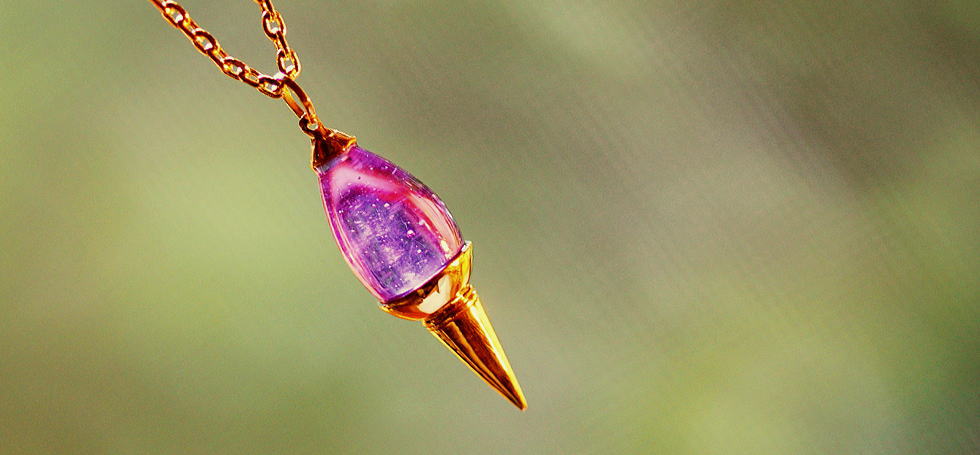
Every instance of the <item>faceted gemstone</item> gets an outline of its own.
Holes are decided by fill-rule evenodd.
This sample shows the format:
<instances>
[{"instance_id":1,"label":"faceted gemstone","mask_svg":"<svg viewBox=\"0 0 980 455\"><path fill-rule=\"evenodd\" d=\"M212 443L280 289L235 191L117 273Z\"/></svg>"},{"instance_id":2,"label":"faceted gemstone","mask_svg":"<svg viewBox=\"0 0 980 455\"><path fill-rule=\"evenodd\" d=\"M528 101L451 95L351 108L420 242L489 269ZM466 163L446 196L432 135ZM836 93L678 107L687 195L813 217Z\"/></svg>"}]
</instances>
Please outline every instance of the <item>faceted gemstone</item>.
<instances>
[{"instance_id":1,"label":"faceted gemstone","mask_svg":"<svg viewBox=\"0 0 980 455\"><path fill-rule=\"evenodd\" d=\"M461 250L462 240L459 230L451 215L437 195L413 176L390 162L355 145L349 151L316 166L325 209L335 237L348 263L363 284L383 303L405 296L427 282L443 269Z\"/></svg>"}]
</instances>

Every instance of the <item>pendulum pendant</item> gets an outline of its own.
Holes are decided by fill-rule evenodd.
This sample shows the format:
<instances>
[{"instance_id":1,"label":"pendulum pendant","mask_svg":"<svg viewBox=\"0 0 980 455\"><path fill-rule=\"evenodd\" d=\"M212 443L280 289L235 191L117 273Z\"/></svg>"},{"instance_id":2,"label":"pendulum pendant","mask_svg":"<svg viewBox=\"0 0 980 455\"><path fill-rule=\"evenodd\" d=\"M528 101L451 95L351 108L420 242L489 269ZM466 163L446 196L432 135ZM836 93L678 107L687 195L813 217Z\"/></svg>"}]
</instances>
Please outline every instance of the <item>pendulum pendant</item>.
<instances>
[{"instance_id":1,"label":"pendulum pendant","mask_svg":"<svg viewBox=\"0 0 980 455\"><path fill-rule=\"evenodd\" d=\"M427 187L414 177L390 162L357 146L354 138L327 128L320 122L312 102L296 81L300 71L298 56L287 43L285 22L270 0L255 0L261 10L263 31L276 48L276 61L279 71L274 75L263 74L224 51L214 36L199 26L175 0L150 0L168 22L183 33L201 53L209 57L223 73L252 87L269 97L283 100L299 119L300 129L313 140L312 167L318 176L325 210L335 238L346 260L357 277L379 301L383 310L400 318L422 321L425 327L489 384L520 409L527 408L524 396L478 296L469 283L473 246L463 240L454 220L440 199Z\"/></svg>"},{"instance_id":2,"label":"pendulum pendant","mask_svg":"<svg viewBox=\"0 0 980 455\"><path fill-rule=\"evenodd\" d=\"M357 277L378 300L383 310L400 318L422 321L426 328L490 385L521 410L527 408L524 396L479 298L469 282L473 249L470 242L464 242L453 218L439 197L416 178L392 163L356 145L353 138L335 132L324 139L314 138L312 167L318 176L325 210L335 238L346 260Z\"/></svg>"}]
</instances>

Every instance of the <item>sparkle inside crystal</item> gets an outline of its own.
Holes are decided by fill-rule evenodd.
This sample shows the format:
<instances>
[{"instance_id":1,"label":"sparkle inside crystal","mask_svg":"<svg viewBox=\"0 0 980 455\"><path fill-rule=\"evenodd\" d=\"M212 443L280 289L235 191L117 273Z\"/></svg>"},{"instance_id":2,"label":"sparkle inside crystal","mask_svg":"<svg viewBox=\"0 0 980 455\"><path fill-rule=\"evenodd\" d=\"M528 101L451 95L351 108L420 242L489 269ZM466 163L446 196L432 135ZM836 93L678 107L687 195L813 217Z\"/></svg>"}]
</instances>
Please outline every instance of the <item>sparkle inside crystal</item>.
<instances>
[{"instance_id":1,"label":"sparkle inside crystal","mask_svg":"<svg viewBox=\"0 0 980 455\"><path fill-rule=\"evenodd\" d=\"M459 252L462 246L462 239L457 226L442 201L427 187L410 174L384 159L354 145L348 152L317 168L325 209L336 239L347 261L362 283L382 302L399 298L418 288L442 270Z\"/></svg>"}]
</instances>

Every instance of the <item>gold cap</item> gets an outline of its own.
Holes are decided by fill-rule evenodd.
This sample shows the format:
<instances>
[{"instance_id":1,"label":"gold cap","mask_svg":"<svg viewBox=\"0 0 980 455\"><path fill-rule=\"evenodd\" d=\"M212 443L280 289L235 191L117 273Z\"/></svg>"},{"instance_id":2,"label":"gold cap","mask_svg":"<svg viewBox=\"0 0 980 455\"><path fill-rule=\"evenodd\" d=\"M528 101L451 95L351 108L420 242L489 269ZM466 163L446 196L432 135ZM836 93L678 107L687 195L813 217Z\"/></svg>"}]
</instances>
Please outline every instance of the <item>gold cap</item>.
<instances>
[{"instance_id":1,"label":"gold cap","mask_svg":"<svg viewBox=\"0 0 980 455\"><path fill-rule=\"evenodd\" d=\"M383 310L401 318L413 320L422 320L427 329L491 386L521 410L526 409L527 404L519 384L486 313L479 297L469 282L472 260L472 244L466 241L460 253L442 272L411 294L395 301L380 304Z\"/></svg>"}]
</instances>

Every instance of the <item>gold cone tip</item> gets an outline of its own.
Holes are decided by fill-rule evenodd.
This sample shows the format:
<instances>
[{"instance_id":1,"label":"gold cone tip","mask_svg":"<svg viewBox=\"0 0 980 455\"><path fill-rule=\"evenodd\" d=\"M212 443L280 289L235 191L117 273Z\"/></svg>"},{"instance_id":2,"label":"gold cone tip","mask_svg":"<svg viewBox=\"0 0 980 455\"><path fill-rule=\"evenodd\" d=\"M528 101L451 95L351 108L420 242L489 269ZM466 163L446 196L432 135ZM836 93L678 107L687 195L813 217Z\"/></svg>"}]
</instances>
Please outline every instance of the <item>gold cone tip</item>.
<instances>
[{"instance_id":1,"label":"gold cone tip","mask_svg":"<svg viewBox=\"0 0 980 455\"><path fill-rule=\"evenodd\" d=\"M459 254L442 271L416 290L402 298L380 304L383 310L397 317L410 320L421 320L430 332L453 352L478 375L521 410L526 410L527 403L507 358L478 296L469 283L473 250L471 242L465 242Z\"/></svg>"},{"instance_id":2,"label":"gold cone tip","mask_svg":"<svg viewBox=\"0 0 980 455\"><path fill-rule=\"evenodd\" d=\"M527 403L514 373L478 296L471 286L466 285L454 301L424 320L424 324L430 332L452 351L480 377L523 412L527 407Z\"/></svg>"}]
</instances>

